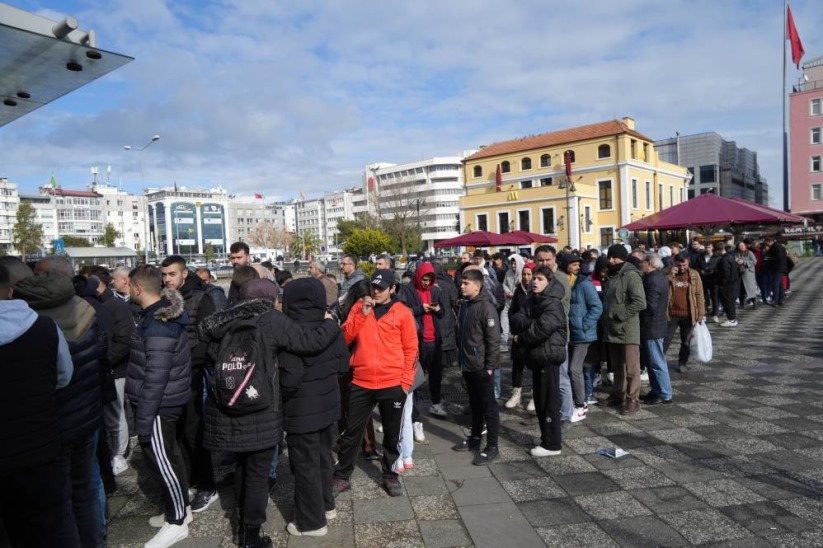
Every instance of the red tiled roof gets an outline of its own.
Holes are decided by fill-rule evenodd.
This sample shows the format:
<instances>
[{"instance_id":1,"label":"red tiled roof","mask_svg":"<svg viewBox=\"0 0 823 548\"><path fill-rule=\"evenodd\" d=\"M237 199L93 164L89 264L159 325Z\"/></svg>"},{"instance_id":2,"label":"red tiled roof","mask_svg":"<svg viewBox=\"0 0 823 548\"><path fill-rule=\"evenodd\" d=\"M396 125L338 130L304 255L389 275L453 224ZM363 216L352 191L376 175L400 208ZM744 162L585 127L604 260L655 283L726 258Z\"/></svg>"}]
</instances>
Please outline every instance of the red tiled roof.
<instances>
[{"instance_id":1,"label":"red tiled roof","mask_svg":"<svg viewBox=\"0 0 823 548\"><path fill-rule=\"evenodd\" d=\"M61 188L57 188L53 189L48 189L47 193L55 196L76 197L82 197L97 198L102 196L96 192L88 191L65 190Z\"/></svg>"},{"instance_id":2,"label":"red tiled roof","mask_svg":"<svg viewBox=\"0 0 823 548\"><path fill-rule=\"evenodd\" d=\"M605 137L626 134L651 142L650 138L628 127L624 122L617 120L613 120L605 122L598 123L510 140L497 143L487 146L476 153L464 159L464 162L479 159L548 147L572 143Z\"/></svg>"}]
</instances>

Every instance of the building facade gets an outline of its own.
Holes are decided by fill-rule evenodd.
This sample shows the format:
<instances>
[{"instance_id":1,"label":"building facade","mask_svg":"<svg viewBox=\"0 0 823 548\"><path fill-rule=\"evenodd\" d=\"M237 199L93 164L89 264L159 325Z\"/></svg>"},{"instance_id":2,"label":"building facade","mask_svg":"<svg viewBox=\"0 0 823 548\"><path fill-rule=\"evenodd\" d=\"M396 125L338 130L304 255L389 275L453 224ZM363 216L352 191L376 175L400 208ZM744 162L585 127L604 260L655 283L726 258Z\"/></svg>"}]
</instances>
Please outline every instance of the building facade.
<instances>
[{"instance_id":1,"label":"building facade","mask_svg":"<svg viewBox=\"0 0 823 548\"><path fill-rule=\"evenodd\" d=\"M342 243L339 238L338 221L343 220L354 220L354 194L352 190L344 190L325 194L323 198L325 217L325 240L323 244L325 248L322 251L331 256L339 256L342 252Z\"/></svg>"},{"instance_id":2,"label":"building facade","mask_svg":"<svg viewBox=\"0 0 823 548\"><path fill-rule=\"evenodd\" d=\"M104 226L110 224L115 228L119 235L115 240L115 246L125 247L140 251L144 249L146 237L146 224L145 217L146 207L145 197L131 194L115 186L105 184L103 185L95 185L91 188L101 196L101 201L103 213Z\"/></svg>"},{"instance_id":3,"label":"building facade","mask_svg":"<svg viewBox=\"0 0 823 548\"><path fill-rule=\"evenodd\" d=\"M620 227L687 199L686 191L691 176L687 169L659 160L652 140L637 131L633 119L626 118L501 142L483 148L463 161L466 195L460 199L460 232L483 230L499 233L520 230L556 236L561 246L568 244L574 248L605 247L615 242Z\"/></svg>"},{"instance_id":4,"label":"building facade","mask_svg":"<svg viewBox=\"0 0 823 548\"><path fill-rule=\"evenodd\" d=\"M34 208L35 214L35 222L39 223L43 229L43 234L41 244L41 254L51 249L52 243L55 239L58 239L57 218L57 214L55 205L50 195L19 195L20 203L28 203Z\"/></svg>"},{"instance_id":5,"label":"building facade","mask_svg":"<svg viewBox=\"0 0 823 548\"><path fill-rule=\"evenodd\" d=\"M654 146L661 160L688 168L693 176L688 192L688 198L711 192L723 197L744 199L752 202L768 205L768 186L766 181L761 175L756 152L738 147L734 141L726 141L716 131L655 141Z\"/></svg>"},{"instance_id":6,"label":"building facade","mask_svg":"<svg viewBox=\"0 0 823 548\"><path fill-rule=\"evenodd\" d=\"M211 244L216 257L225 256L230 245L228 216L229 208L229 195L222 189L188 189L184 187L168 187L160 189L147 189L146 194L149 222L149 250L161 256L177 254L190 258L203 255L207 244Z\"/></svg>"},{"instance_id":7,"label":"building facade","mask_svg":"<svg viewBox=\"0 0 823 548\"><path fill-rule=\"evenodd\" d=\"M102 244L102 238L104 234L105 216L104 214L102 196L96 192L89 190L69 190L61 188L43 187L39 189L39 196L44 199L36 205L36 209L51 209L55 212L56 222L56 237L69 235L86 239L93 245Z\"/></svg>"},{"instance_id":8,"label":"building facade","mask_svg":"<svg viewBox=\"0 0 823 548\"><path fill-rule=\"evenodd\" d=\"M817 221L823 221L823 56L819 56L803 64L803 76L790 97L790 195L789 204L791 212L813 218Z\"/></svg>"},{"instance_id":9,"label":"building facade","mask_svg":"<svg viewBox=\"0 0 823 548\"><path fill-rule=\"evenodd\" d=\"M12 251L13 233L17 218L16 213L20 202L17 185L9 181L5 178L0 178L0 248L3 252L8 253Z\"/></svg>"}]
</instances>

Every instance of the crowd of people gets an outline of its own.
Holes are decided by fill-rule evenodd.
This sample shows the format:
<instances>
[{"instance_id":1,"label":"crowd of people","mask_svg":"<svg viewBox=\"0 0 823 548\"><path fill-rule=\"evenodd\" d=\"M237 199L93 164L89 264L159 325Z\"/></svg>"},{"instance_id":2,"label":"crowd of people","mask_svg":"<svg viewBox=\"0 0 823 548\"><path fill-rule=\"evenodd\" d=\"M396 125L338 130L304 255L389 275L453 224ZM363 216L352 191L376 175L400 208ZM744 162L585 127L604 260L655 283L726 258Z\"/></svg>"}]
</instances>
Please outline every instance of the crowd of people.
<instances>
[{"instance_id":1,"label":"crowd of people","mask_svg":"<svg viewBox=\"0 0 823 548\"><path fill-rule=\"evenodd\" d=\"M7 373L7 396L0 400L0 502L2 531L11 546L103 547L107 528L106 497L117 490L116 477L129 469L136 450L160 488L164 512L148 520L159 531L144 544L148 548L168 547L187 537L193 517L219 500L216 464L232 464L236 510L232 521L238 546L271 547L271 539L262 533L270 489L276 484L280 454L287 445L290 469L295 479L293 516L286 529L293 536L323 536L336 513L335 497L348 489L357 458L380 461L384 490L393 497L405 494L399 477L414 466L414 443L425 441L419 393L426 384L433 418L449 418L442 396L443 370L457 364L469 399L470 431L453 449L472 453L471 463L481 467L498 459L499 408L525 408L541 431L530 453L537 458L561 455L563 430L586 418L590 404L618 407L621 414L634 414L644 405L670 404L673 399L666 351L679 330L678 372L689 370L689 337L695 323L725 315L724 327L737 327L737 308L764 303L780 307L789 291L788 275L794 263L783 245L768 238L762 242L742 241L733 247L694 240L686 250L676 242L653 250L614 244L604 253L540 245L531 256L467 252L452 276L435 260L422 260L399 282L390 255L377 257L373 274L367 277L352 255L341 258L341 283L317 260L309 264L307 278L296 278L270 264L252 264L247 245L239 241L229 248L233 274L228 294L203 269L191 270L183 257L172 255L158 266L74 269L66 257L48 257L29 266L12 257L0 257L0 360ZM501 392L501 353L510 353L512 390L506 399ZM526 367L532 373L532 394L527 404L522 383ZM379 410L382 443L377 442L372 413ZM610 386L608 399L594 398L595 388ZM641 397L641 378L648 374L649 392Z\"/></svg>"}]
</instances>

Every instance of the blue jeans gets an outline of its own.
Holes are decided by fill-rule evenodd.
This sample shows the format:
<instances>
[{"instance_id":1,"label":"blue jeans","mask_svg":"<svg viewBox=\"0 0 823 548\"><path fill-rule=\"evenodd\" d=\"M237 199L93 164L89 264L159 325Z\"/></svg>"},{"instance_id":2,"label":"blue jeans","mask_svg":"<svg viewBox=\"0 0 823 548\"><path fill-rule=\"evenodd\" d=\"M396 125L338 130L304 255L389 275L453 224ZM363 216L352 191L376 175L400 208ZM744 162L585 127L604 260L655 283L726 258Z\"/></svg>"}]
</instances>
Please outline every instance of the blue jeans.
<instances>
[{"instance_id":1,"label":"blue jeans","mask_svg":"<svg viewBox=\"0 0 823 548\"><path fill-rule=\"evenodd\" d=\"M600 367L599 363L596 365L584 366L583 372L585 391L586 401L592 397L596 372L599 371Z\"/></svg>"},{"instance_id":2,"label":"blue jeans","mask_svg":"<svg viewBox=\"0 0 823 548\"><path fill-rule=\"evenodd\" d=\"M275 446L269 473L268 477L273 480L276 479L276 470L279 464L279 449L280 449L279 445Z\"/></svg>"},{"instance_id":3,"label":"blue jeans","mask_svg":"<svg viewBox=\"0 0 823 548\"><path fill-rule=\"evenodd\" d=\"M495 399L500 399L501 395L501 371L499 367L494 370L493 374L494 388L494 393Z\"/></svg>"},{"instance_id":4,"label":"blue jeans","mask_svg":"<svg viewBox=\"0 0 823 548\"><path fill-rule=\"evenodd\" d=\"M81 546L101 546L101 539L97 506L98 496L96 492L92 478L92 462L96 461L95 448L93 444L93 435L89 434L61 444L60 453L56 461L61 476L66 480L70 497L70 518L64 522L57 535L61 538L59 546L74 546L74 540L79 538Z\"/></svg>"},{"instance_id":5,"label":"blue jeans","mask_svg":"<svg viewBox=\"0 0 823 548\"><path fill-rule=\"evenodd\" d=\"M94 490L96 494L98 505L97 511L101 534L101 538L106 538L106 497L99 461L96 454L92 457L92 482ZM98 444L100 435L100 428L93 434L93 446L96 448Z\"/></svg>"},{"instance_id":6,"label":"blue jeans","mask_svg":"<svg viewBox=\"0 0 823 548\"><path fill-rule=\"evenodd\" d=\"M648 373L651 392L664 400L670 400L672 397L672 391L667 362L663 348L664 338L657 339L647 339L642 341L640 346L641 356L641 363L644 364Z\"/></svg>"},{"instance_id":7,"label":"blue jeans","mask_svg":"<svg viewBox=\"0 0 823 548\"><path fill-rule=\"evenodd\" d=\"M574 406L571 382L569 371L569 356L567 350L566 358L560 367L559 381L560 401L560 416L562 421L570 420L574 411Z\"/></svg>"}]
</instances>

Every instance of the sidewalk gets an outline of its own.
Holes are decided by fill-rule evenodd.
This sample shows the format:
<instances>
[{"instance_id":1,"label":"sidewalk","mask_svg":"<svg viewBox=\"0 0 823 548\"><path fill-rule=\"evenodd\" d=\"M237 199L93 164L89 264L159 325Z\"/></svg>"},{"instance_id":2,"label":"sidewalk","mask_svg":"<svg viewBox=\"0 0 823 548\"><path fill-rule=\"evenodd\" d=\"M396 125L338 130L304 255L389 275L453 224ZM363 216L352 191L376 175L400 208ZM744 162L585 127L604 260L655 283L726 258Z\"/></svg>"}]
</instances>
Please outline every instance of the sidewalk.
<instances>
[{"instance_id":1,"label":"sidewalk","mask_svg":"<svg viewBox=\"0 0 823 548\"><path fill-rule=\"evenodd\" d=\"M415 468L403 474L405 497L391 498L381 489L378 464L361 460L352 479L353 489L338 498L338 518L330 522L329 535L320 539L292 538L284 531L290 512L293 483L284 453L265 528L276 546L382 547L387 546L485 546L489 547L574 546L822 546L823 542L823 350L821 341L823 278L817 273L823 259L806 259L792 274L793 295L782 309L767 307L738 313L739 328L710 327L714 340L715 361L684 374L672 373L675 404L644 407L634 416L622 417L613 409L592 408L587 419L565 431L562 456L536 459L527 453L538 427L519 424L526 411L501 409L500 460L488 467L473 467L470 454L451 452L450 447L465 436L460 411L465 401L456 369L447 370L444 392L450 419L424 418L426 442L415 446ZM132 469L117 478L121 490L109 499L111 515L109 546L141 546L156 531L147 524L148 517L161 511L154 493L148 499L138 487L138 474ZM220 503L195 516L188 538L176 547L233 547L227 517L233 506L231 488L222 489ZM618 446L631 454L616 460L596 455L597 449ZM509 363L504 364L504 395L509 395ZM676 364L676 345L668 357ZM141 470L139 452L132 463Z\"/></svg>"}]
</instances>

